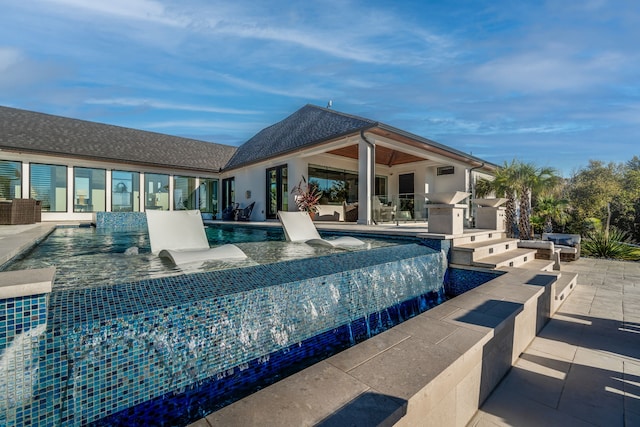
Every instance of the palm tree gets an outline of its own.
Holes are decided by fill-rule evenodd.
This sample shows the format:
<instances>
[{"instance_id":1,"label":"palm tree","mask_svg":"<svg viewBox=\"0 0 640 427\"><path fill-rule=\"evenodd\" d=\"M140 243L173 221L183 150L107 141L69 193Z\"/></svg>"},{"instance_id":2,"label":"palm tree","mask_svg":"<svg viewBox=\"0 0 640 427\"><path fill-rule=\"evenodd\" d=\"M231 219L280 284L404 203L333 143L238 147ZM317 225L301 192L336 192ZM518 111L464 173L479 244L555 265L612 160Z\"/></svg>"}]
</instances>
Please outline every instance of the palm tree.
<instances>
[{"instance_id":1,"label":"palm tree","mask_svg":"<svg viewBox=\"0 0 640 427\"><path fill-rule=\"evenodd\" d=\"M568 215L566 211L569 203L567 199L559 199L551 195L552 196L542 196L537 199L535 211L541 217L544 222L543 229L544 234L553 232L553 221L563 226L568 219Z\"/></svg>"},{"instance_id":2,"label":"palm tree","mask_svg":"<svg viewBox=\"0 0 640 427\"><path fill-rule=\"evenodd\" d=\"M518 162L514 159L510 164L505 161L503 166L496 170L493 180L480 179L476 184L476 196L481 197L485 197L493 193L497 197L503 197L508 199L505 205L505 214L506 230L507 236L511 238L515 237L516 221L516 205L517 185L515 172L517 168Z\"/></svg>"},{"instance_id":3,"label":"palm tree","mask_svg":"<svg viewBox=\"0 0 640 427\"><path fill-rule=\"evenodd\" d=\"M519 234L519 238L525 240L530 240L532 237L531 223L532 205L532 193L538 193L543 194L558 186L559 178L556 174L555 169L548 167L543 167L539 168L532 163L518 163L515 168L515 180L518 187L519 203L520 208L518 225Z\"/></svg>"}]
</instances>

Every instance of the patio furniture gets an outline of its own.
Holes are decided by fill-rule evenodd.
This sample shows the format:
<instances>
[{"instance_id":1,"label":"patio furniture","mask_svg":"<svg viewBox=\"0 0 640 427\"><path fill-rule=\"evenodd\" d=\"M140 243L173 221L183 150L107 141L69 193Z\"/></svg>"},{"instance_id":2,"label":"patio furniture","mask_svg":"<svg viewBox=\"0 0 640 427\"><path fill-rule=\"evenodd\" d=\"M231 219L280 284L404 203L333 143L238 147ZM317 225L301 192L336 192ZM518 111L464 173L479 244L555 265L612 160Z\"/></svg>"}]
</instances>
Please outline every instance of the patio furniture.
<instances>
[{"instance_id":1,"label":"patio furniture","mask_svg":"<svg viewBox=\"0 0 640 427\"><path fill-rule=\"evenodd\" d=\"M199 210L162 211L152 210L146 212L151 252L161 257L167 258L177 265L215 260L243 260L248 257L241 249L231 243L212 248L209 245L204 228L201 215Z\"/></svg>"},{"instance_id":2,"label":"patio furniture","mask_svg":"<svg viewBox=\"0 0 640 427\"><path fill-rule=\"evenodd\" d=\"M347 222L357 222L358 218L358 203L347 204L346 201L343 206L344 212L344 221Z\"/></svg>"},{"instance_id":3,"label":"patio furniture","mask_svg":"<svg viewBox=\"0 0 640 427\"><path fill-rule=\"evenodd\" d=\"M315 217L312 219L315 221L340 221L344 214L344 207L340 205L316 205L316 210Z\"/></svg>"},{"instance_id":4,"label":"patio furniture","mask_svg":"<svg viewBox=\"0 0 640 427\"><path fill-rule=\"evenodd\" d=\"M396 211L396 206L390 204L382 203L379 198L375 195L372 202L372 210L373 218L375 222L383 222L392 221L395 219Z\"/></svg>"},{"instance_id":5,"label":"patio furniture","mask_svg":"<svg viewBox=\"0 0 640 427\"><path fill-rule=\"evenodd\" d=\"M251 214L255 204L255 202L253 202L246 207L242 209L238 209L236 210L237 214L235 220L240 221L250 221Z\"/></svg>"},{"instance_id":6,"label":"patio furniture","mask_svg":"<svg viewBox=\"0 0 640 427\"><path fill-rule=\"evenodd\" d=\"M560 257L561 261L574 261L579 259L581 254L581 236L577 234L551 233L543 233L542 240L552 241L554 244L556 249L560 248Z\"/></svg>"},{"instance_id":7,"label":"patio furniture","mask_svg":"<svg viewBox=\"0 0 640 427\"><path fill-rule=\"evenodd\" d=\"M223 209L221 213L221 219L227 221L232 221L236 219L236 212L238 208L239 204L235 203L233 203Z\"/></svg>"},{"instance_id":8,"label":"patio furniture","mask_svg":"<svg viewBox=\"0 0 640 427\"><path fill-rule=\"evenodd\" d=\"M42 203L40 200L36 200L35 202L34 211L34 222L37 223L41 222L41 215L42 207Z\"/></svg>"},{"instance_id":9,"label":"patio furniture","mask_svg":"<svg viewBox=\"0 0 640 427\"><path fill-rule=\"evenodd\" d=\"M32 224L36 222L36 200L32 199L15 199L7 201L0 201L0 224L7 225Z\"/></svg>"},{"instance_id":10,"label":"patio furniture","mask_svg":"<svg viewBox=\"0 0 640 427\"><path fill-rule=\"evenodd\" d=\"M278 217L283 227L286 239L292 242L303 242L309 244L313 244L336 247L354 247L364 245L364 242L356 238L349 236L344 236L329 240L321 238L317 230L310 217L308 212L302 211L288 212L278 211Z\"/></svg>"}]
</instances>

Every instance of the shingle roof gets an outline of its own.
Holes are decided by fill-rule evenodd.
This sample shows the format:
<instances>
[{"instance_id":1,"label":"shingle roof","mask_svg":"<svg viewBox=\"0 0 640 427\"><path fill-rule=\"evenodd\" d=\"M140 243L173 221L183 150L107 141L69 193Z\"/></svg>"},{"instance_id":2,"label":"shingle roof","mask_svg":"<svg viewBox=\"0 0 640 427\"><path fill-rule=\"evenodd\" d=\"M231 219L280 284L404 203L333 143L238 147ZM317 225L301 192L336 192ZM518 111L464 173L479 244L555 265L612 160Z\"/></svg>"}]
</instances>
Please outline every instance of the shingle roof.
<instances>
[{"instance_id":1,"label":"shingle roof","mask_svg":"<svg viewBox=\"0 0 640 427\"><path fill-rule=\"evenodd\" d=\"M364 131L382 131L391 133L411 140L441 152L448 156L491 169L497 166L481 159L428 139L396 128L383 123L308 104L281 121L261 131L245 143L240 146L224 169L232 169L236 168L312 146Z\"/></svg>"},{"instance_id":2,"label":"shingle roof","mask_svg":"<svg viewBox=\"0 0 640 427\"><path fill-rule=\"evenodd\" d=\"M311 105L306 105L283 120L264 129L239 147L225 168L228 169L235 168L280 155L305 147L320 143L376 126L377 122L362 118Z\"/></svg>"},{"instance_id":3,"label":"shingle roof","mask_svg":"<svg viewBox=\"0 0 640 427\"><path fill-rule=\"evenodd\" d=\"M56 116L6 107L0 107L0 148L9 150L56 155L72 156L81 158L112 161L198 171L215 172L224 167L237 149L236 147L127 128Z\"/></svg>"}]
</instances>

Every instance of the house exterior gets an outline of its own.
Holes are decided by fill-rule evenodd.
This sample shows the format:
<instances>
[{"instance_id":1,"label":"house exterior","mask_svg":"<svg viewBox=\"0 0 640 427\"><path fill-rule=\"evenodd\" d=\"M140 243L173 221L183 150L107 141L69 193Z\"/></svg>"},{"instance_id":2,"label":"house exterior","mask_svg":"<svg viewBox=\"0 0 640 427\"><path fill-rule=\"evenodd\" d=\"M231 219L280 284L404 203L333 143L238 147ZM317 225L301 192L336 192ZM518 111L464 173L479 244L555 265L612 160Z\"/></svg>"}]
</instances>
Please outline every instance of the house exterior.
<instances>
[{"instance_id":1,"label":"house exterior","mask_svg":"<svg viewBox=\"0 0 640 427\"><path fill-rule=\"evenodd\" d=\"M490 176L498 166L433 141L378 122L307 104L285 119L264 129L239 147L235 147L10 108L0 106L0 199L31 198L42 200L42 221L78 220L92 222L96 211L126 211L141 212L151 209L200 209L206 217L220 218L222 209L232 204L242 207L255 202L251 219L258 221L275 219L278 210L295 210L295 197L290 191L303 177L322 192L321 206L340 213L334 218L344 220L344 205L357 205L357 222L367 224L396 220L424 220L426 216L426 193L471 190L476 179Z\"/></svg>"}]
</instances>

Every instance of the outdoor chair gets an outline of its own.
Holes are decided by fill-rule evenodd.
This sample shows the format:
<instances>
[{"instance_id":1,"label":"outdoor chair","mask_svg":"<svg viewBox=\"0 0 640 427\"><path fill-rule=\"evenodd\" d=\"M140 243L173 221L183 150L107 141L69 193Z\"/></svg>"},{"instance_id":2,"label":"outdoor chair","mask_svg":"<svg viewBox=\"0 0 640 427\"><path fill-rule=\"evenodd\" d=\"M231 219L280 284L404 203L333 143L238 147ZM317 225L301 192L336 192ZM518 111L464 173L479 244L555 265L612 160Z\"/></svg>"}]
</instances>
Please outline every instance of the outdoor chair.
<instances>
[{"instance_id":1,"label":"outdoor chair","mask_svg":"<svg viewBox=\"0 0 640 427\"><path fill-rule=\"evenodd\" d=\"M254 208L255 202L253 202L246 207L242 209L238 209L237 211L237 215L236 220L241 221L250 221L251 216L253 208Z\"/></svg>"},{"instance_id":2,"label":"outdoor chair","mask_svg":"<svg viewBox=\"0 0 640 427\"><path fill-rule=\"evenodd\" d=\"M333 239L322 239L311 219L308 212L302 211L288 212L282 211L278 211L278 216L283 228L285 235L287 241L296 242L303 242L309 244L313 244L336 247L357 247L365 244L364 242L356 238L349 236L344 236Z\"/></svg>"},{"instance_id":3,"label":"outdoor chair","mask_svg":"<svg viewBox=\"0 0 640 427\"><path fill-rule=\"evenodd\" d=\"M346 202L343 202L344 217L344 221L347 222L357 222L358 218L358 203L347 204Z\"/></svg>"},{"instance_id":4,"label":"outdoor chair","mask_svg":"<svg viewBox=\"0 0 640 427\"><path fill-rule=\"evenodd\" d=\"M241 249L231 243L212 248L209 245L204 228L201 215L199 210L162 211L156 210L146 211L147 222L152 253L171 260L174 264L179 265L195 262L201 262L215 260L243 260L248 257Z\"/></svg>"},{"instance_id":5,"label":"outdoor chair","mask_svg":"<svg viewBox=\"0 0 640 427\"><path fill-rule=\"evenodd\" d=\"M227 221L231 221L235 220L236 212L238 208L239 204L235 204L233 203L223 209L221 213L221 219Z\"/></svg>"}]
</instances>

